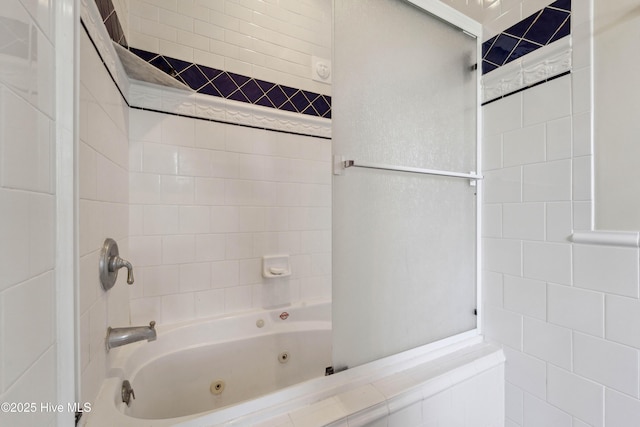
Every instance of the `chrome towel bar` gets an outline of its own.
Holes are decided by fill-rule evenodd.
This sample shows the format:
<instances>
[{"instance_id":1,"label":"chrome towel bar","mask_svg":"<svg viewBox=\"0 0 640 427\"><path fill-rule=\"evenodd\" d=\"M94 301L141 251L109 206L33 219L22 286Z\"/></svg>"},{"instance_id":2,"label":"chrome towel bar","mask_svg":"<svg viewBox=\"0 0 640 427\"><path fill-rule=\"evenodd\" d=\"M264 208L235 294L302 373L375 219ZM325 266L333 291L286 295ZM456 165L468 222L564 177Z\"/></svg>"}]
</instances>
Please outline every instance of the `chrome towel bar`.
<instances>
[{"instance_id":1,"label":"chrome towel bar","mask_svg":"<svg viewBox=\"0 0 640 427\"><path fill-rule=\"evenodd\" d=\"M476 172L465 173L419 168L413 167L395 166L383 164L363 162L357 162L354 160L345 160L339 156L334 156L334 175L342 175L342 169L346 169L352 167L374 169L393 171L405 172L422 174L435 175L475 180L479 180L483 179L483 176L475 173Z\"/></svg>"}]
</instances>

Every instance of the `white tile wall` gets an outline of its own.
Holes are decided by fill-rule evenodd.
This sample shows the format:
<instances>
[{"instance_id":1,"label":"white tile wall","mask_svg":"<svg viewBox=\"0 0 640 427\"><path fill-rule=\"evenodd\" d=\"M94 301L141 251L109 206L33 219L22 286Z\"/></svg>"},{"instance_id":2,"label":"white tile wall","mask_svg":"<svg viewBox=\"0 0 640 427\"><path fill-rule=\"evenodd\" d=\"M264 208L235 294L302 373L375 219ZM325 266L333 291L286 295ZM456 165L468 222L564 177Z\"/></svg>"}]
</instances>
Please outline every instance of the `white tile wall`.
<instances>
[{"instance_id":1,"label":"white tile wall","mask_svg":"<svg viewBox=\"0 0 640 427\"><path fill-rule=\"evenodd\" d=\"M56 119L53 90L55 79L54 9L51 1L7 0L0 9L0 26L6 26L3 30L0 82L0 219L0 267L3 272L0 276L0 401L12 403L25 402L38 402L37 413L14 413L0 412L0 425L24 426L35 425L53 425L56 421L56 414L39 411L39 402L56 402L58 395L58 384L56 360L56 258L56 186L55 139Z\"/></svg>"},{"instance_id":2,"label":"white tile wall","mask_svg":"<svg viewBox=\"0 0 640 427\"><path fill-rule=\"evenodd\" d=\"M484 212L490 216L483 225L485 283L489 288L484 294L486 336L505 345L506 363L506 426L623 426L640 425L638 329L639 257L637 248L571 244L569 238L574 229L591 229L591 167L592 159L588 78L590 61L585 61L584 39L573 39L579 66L572 74L524 91L484 107L484 140L491 146L484 151L489 160L485 183ZM510 2L523 17L545 5L535 0L500 2L503 8ZM588 15L589 2L572 2L574 14L582 20ZM491 26L500 20L500 16L489 23L489 37L514 23L497 28Z\"/></svg>"},{"instance_id":3,"label":"white tile wall","mask_svg":"<svg viewBox=\"0 0 640 427\"><path fill-rule=\"evenodd\" d=\"M79 239L80 243L80 335L81 356L80 399L89 402L93 401L105 377L107 358L104 345L104 339L108 325L114 327L130 325L126 273L120 272L116 285L108 293L103 290L99 281L98 270L99 253L106 237L116 239L122 258L129 259L128 238L129 217L128 204L129 192L128 109L87 36L83 30L81 38L80 55L80 84L81 110L79 153L80 209ZM143 273L134 262L135 287ZM151 249L148 257L154 257Z\"/></svg>"},{"instance_id":4,"label":"white tile wall","mask_svg":"<svg viewBox=\"0 0 640 427\"><path fill-rule=\"evenodd\" d=\"M331 94L331 85L312 80L312 56L331 60L331 0L314 0L303 2L277 2L220 0L216 2L196 0L173 1L157 0L129 0L128 41L131 46L219 69L318 93Z\"/></svg>"},{"instance_id":5,"label":"white tile wall","mask_svg":"<svg viewBox=\"0 0 640 427\"><path fill-rule=\"evenodd\" d=\"M148 322L146 316L165 323L250 309L256 307L280 305L311 298L330 298L330 202L330 140L321 139L211 122L131 109L130 156L134 165L130 174L131 259L141 270L136 289L131 289L132 322ZM270 283L261 277L261 256L286 253L291 255L292 276L281 283Z\"/></svg>"}]
</instances>

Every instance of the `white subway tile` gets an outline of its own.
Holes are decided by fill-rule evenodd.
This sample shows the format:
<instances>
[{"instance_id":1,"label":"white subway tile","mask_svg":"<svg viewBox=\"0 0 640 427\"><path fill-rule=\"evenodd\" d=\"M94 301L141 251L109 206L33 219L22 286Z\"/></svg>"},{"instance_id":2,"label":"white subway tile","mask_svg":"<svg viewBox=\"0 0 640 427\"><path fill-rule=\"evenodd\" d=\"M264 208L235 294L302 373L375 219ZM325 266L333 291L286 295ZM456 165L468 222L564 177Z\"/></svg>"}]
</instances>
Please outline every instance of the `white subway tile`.
<instances>
[{"instance_id":1,"label":"white subway tile","mask_svg":"<svg viewBox=\"0 0 640 427\"><path fill-rule=\"evenodd\" d=\"M179 293L180 270L178 265L159 265L157 266L143 267L138 269L140 274L139 275L138 286L142 285L144 297L149 297Z\"/></svg>"},{"instance_id":2,"label":"white subway tile","mask_svg":"<svg viewBox=\"0 0 640 427\"><path fill-rule=\"evenodd\" d=\"M56 402L58 380L57 376L56 351L51 346L25 373L3 396L3 402L16 403L28 403L32 402L36 404L36 411L28 413L23 411L17 412L3 412L0 416L0 421L3 425L19 427L42 426L53 426L57 424L56 414L52 411L41 410L41 403ZM83 391L90 389L96 393L101 385L104 376L98 377L92 385L88 386L83 375Z\"/></svg>"},{"instance_id":3,"label":"white subway tile","mask_svg":"<svg viewBox=\"0 0 640 427\"><path fill-rule=\"evenodd\" d=\"M571 76L565 76L534 87L523 92L523 114L524 126L540 123L564 117L571 114Z\"/></svg>"},{"instance_id":4,"label":"white subway tile","mask_svg":"<svg viewBox=\"0 0 640 427\"><path fill-rule=\"evenodd\" d=\"M179 148L175 146L152 143L143 143L142 170L143 172L163 174L169 174L176 175L178 171Z\"/></svg>"},{"instance_id":5,"label":"white subway tile","mask_svg":"<svg viewBox=\"0 0 640 427\"><path fill-rule=\"evenodd\" d=\"M238 232L239 228L239 208L234 206L212 206L210 209L211 214L210 227L212 233Z\"/></svg>"},{"instance_id":6,"label":"white subway tile","mask_svg":"<svg viewBox=\"0 0 640 427\"><path fill-rule=\"evenodd\" d=\"M197 318L220 315L224 313L224 290L220 289L212 290L195 293L195 310Z\"/></svg>"},{"instance_id":7,"label":"white subway tile","mask_svg":"<svg viewBox=\"0 0 640 427\"><path fill-rule=\"evenodd\" d=\"M484 177L484 203L500 203L521 202L523 193L522 190L522 169L519 167L514 167L485 172Z\"/></svg>"},{"instance_id":8,"label":"white subway tile","mask_svg":"<svg viewBox=\"0 0 640 427\"><path fill-rule=\"evenodd\" d=\"M196 261L200 262L205 261L212 261L223 260L225 256L225 246L226 242L224 234L198 234L195 236L196 254Z\"/></svg>"},{"instance_id":9,"label":"white subway tile","mask_svg":"<svg viewBox=\"0 0 640 427\"><path fill-rule=\"evenodd\" d=\"M506 203L502 205L503 233L503 237L530 240L544 240L545 236L545 205L542 203Z\"/></svg>"},{"instance_id":10,"label":"white subway tile","mask_svg":"<svg viewBox=\"0 0 640 427\"><path fill-rule=\"evenodd\" d=\"M522 267L522 253L521 242L517 240L499 239L484 238L483 241L483 261L485 269L494 272L510 274L516 276L521 275Z\"/></svg>"},{"instance_id":11,"label":"white subway tile","mask_svg":"<svg viewBox=\"0 0 640 427\"><path fill-rule=\"evenodd\" d=\"M596 245L574 245L574 261L573 265L575 286L599 291L638 298L638 288L639 256L638 249L602 246Z\"/></svg>"},{"instance_id":12,"label":"white subway tile","mask_svg":"<svg viewBox=\"0 0 640 427\"><path fill-rule=\"evenodd\" d=\"M524 419L524 394L521 389L508 382L505 382L505 414L508 420L513 421L516 425L522 426Z\"/></svg>"},{"instance_id":13,"label":"white subway tile","mask_svg":"<svg viewBox=\"0 0 640 427\"><path fill-rule=\"evenodd\" d=\"M542 280L562 284L571 284L571 244L527 242L523 242L523 275L528 278Z\"/></svg>"},{"instance_id":14,"label":"white subway tile","mask_svg":"<svg viewBox=\"0 0 640 427\"><path fill-rule=\"evenodd\" d=\"M572 121L571 117L566 117L564 118L552 121L546 123L546 160L548 161L571 158L572 153Z\"/></svg>"},{"instance_id":15,"label":"white subway tile","mask_svg":"<svg viewBox=\"0 0 640 427\"><path fill-rule=\"evenodd\" d=\"M576 114L591 111L591 71L590 67L585 67L581 69L572 71L571 77L572 81L572 88L573 88L571 100L574 114Z\"/></svg>"},{"instance_id":16,"label":"white subway tile","mask_svg":"<svg viewBox=\"0 0 640 427\"><path fill-rule=\"evenodd\" d=\"M153 297L149 298L143 298L133 299L129 301L131 316L131 325L143 325L152 320L154 320L159 323L162 323L162 306L160 297Z\"/></svg>"},{"instance_id":17,"label":"white subway tile","mask_svg":"<svg viewBox=\"0 0 640 427\"><path fill-rule=\"evenodd\" d=\"M523 343L524 341L524 352L563 368L569 370L571 369L572 346L572 339L571 330L538 320L525 317L524 322Z\"/></svg>"},{"instance_id":18,"label":"white subway tile","mask_svg":"<svg viewBox=\"0 0 640 427\"><path fill-rule=\"evenodd\" d=\"M503 307L503 274L482 270L482 298L483 304L493 305L499 307Z\"/></svg>"},{"instance_id":19,"label":"white subway tile","mask_svg":"<svg viewBox=\"0 0 640 427\"><path fill-rule=\"evenodd\" d=\"M574 230L593 230L593 211L592 213L593 202L573 202L573 226Z\"/></svg>"},{"instance_id":20,"label":"white subway tile","mask_svg":"<svg viewBox=\"0 0 640 427\"><path fill-rule=\"evenodd\" d=\"M603 427L604 387L594 382L588 380L552 365L548 365L547 376L548 374L548 402L566 412L587 422L594 427Z\"/></svg>"},{"instance_id":21,"label":"white subway tile","mask_svg":"<svg viewBox=\"0 0 640 427\"><path fill-rule=\"evenodd\" d=\"M628 347L601 339L574 332L573 339L574 349L573 353L574 373L578 374L604 385L638 398L639 394L638 363L638 351Z\"/></svg>"},{"instance_id":22,"label":"white subway tile","mask_svg":"<svg viewBox=\"0 0 640 427\"><path fill-rule=\"evenodd\" d=\"M250 233L237 233L233 234L227 234L226 239L226 259L236 259L251 258L253 253L253 235Z\"/></svg>"},{"instance_id":23,"label":"white subway tile","mask_svg":"<svg viewBox=\"0 0 640 427\"><path fill-rule=\"evenodd\" d=\"M522 93L518 93L487 105L483 107L483 122L484 136L501 134L522 127Z\"/></svg>"},{"instance_id":24,"label":"white subway tile","mask_svg":"<svg viewBox=\"0 0 640 427\"><path fill-rule=\"evenodd\" d=\"M590 155L593 153L591 137L591 114L588 112L573 116L573 156L585 156Z\"/></svg>"},{"instance_id":25,"label":"white subway tile","mask_svg":"<svg viewBox=\"0 0 640 427\"><path fill-rule=\"evenodd\" d=\"M143 208L143 218L144 222L143 229L145 235L156 235L175 234L179 233L179 206L150 205Z\"/></svg>"},{"instance_id":26,"label":"white subway tile","mask_svg":"<svg viewBox=\"0 0 640 427\"><path fill-rule=\"evenodd\" d=\"M210 154L210 150L200 149L182 147L179 149L178 172L180 175L193 176L211 176L212 170Z\"/></svg>"},{"instance_id":27,"label":"white subway tile","mask_svg":"<svg viewBox=\"0 0 640 427\"><path fill-rule=\"evenodd\" d=\"M522 316L516 313L490 306L485 306L484 311L484 328L487 338L504 344L517 349L521 349L522 345Z\"/></svg>"},{"instance_id":28,"label":"white subway tile","mask_svg":"<svg viewBox=\"0 0 640 427\"><path fill-rule=\"evenodd\" d=\"M261 180L265 178L265 157L260 155L240 154L238 157L238 178L249 180Z\"/></svg>"},{"instance_id":29,"label":"white subway tile","mask_svg":"<svg viewBox=\"0 0 640 427\"><path fill-rule=\"evenodd\" d=\"M497 169L499 169L503 166L502 161L502 134L498 134L494 135L488 135L484 137L482 147L482 154L483 170L486 171Z\"/></svg>"},{"instance_id":30,"label":"white subway tile","mask_svg":"<svg viewBox=\"0 0 640 427\"><path fill-rule=\"evenodd\" d=\"M161 142L165 144L169 144L173 146L178 146L195 147L195 120L185 117L165 114L162 119L161 128ZM172 56L167 53L163 52L164 55Z\"/></svg>"},{"instance_id":31,"label":"white subway tile","mask_svg":"<svg viewBox=\"0 0 640 427\"><path fill-rule=\"evenodd\" d=\"M591 156L573 157L572 174L572 199L575 201L588 201L593 199L592 194L591 176L592 166L591 164L592 158Z\"/></svg>"},{"instance_id":32,"label":"white subway tile","mask_svg":"<svg viewBox=\"0 0 640 427\"><path fill-rule=\"evenodd\" d=\"M160 175L147 173L139 173L131 172L129 175L129 200L131 203L144 204L159 204L161 199L160 195L161 183L161 179Z\"/></svg>"},{"instance_id":33,"label":"white subway tile","mask_svg":"<svg viewBox=\"0 0 640 427\"><path fill-rule=\"evenodd\" d=\"M161 202L165 204L193 204L195 200L195 180L193 177L175 176L163 175L161 178Z\"/></svg>"},{"instance_id":34,"label":"white subway tile","mask_svg":"<svg viewBox=\"0 0 640 427\"><path fill-rule=\"evenodd\" d=\"M265 231L288 231L288 210L284 207L274 207L272 208L265 208Z\"/></svg>"},{"instance_id":35,"label":"white subway tile","mask_svg":"<svg viewBox=\"0 0 640 427\"><path fill-rule=\"evenodd\" d=\"M130 122L129 135L131 140L151 142L158 143L162 142L162 130L161 126L164 114L131 108L129 111L130 117L129 124Z\"/></svg>"},{"instance_id":36,"label":"white subway tile","mask_svg":"<svg viewBox=\"0 0 640 427\"><path fill-rule=\"evenodd\" d=\"M254 185L251 181L237 180L225 180L225 203L228 205L255 205L254 190Z\"/></svg>"},{"instance_id":37,"label":"white subway tile","mask_svg":"<svg viewBox=\"0 0 640 427\"><path fill-rule=\"evenodd\" d=\"M25 237L29 235L29 197L27 193L16 191L0 189L0 225L0 241L12 243L0 245L0 267L4 273L0 277L0 289L6 288L28 278L30 253L29 242ZM84 205L81 202L81 212Z\"/></svg>"},{"instance_id":38,"label":"white subway tile","mask_svg":"<svg viewBox=\"0 0 640 427\"><path fill-rule=\"evenodd\" d=\"M28 236L29 246L29 275L32 277L42 273L55 267L56 251L56 201L54 197L47 194L31 194L29 198L29 232Z\"/></svg>"},{"instance_id":39,"label":"white subway tile","mask_svg":"<svg viewBox=\"0 0 640 427\"><path fill-rule=\"evenodd\" d=\"M201 148L212 150L225 150L226 124L203 120L195 120L195 146ZM198 64L209 66L211 65L202 62L194 61Z\"/></svg>"},{"instance_id":40,"label":"white subway tile","mask_svg":"<svg viewBox=\"0 0 640 427\"><path fill-rule=\"evenodd\" d=\"M161 259L162 249L161 243L162 241L160 236L131 236L129 239L129 253L130 261L135 267L139 267L157 265L161 265Z\"/></svg>"},{"instance_id":41,"label":"white subway tile","mask_svg":"<svg viewBox=\"0 0 640 427\"><path fill-rule=\"evenodd\" d=\"M572 226L572 211L570 202L551 202L546 204L546 215L545 219L546 233L546 240L554 242L564 243L568 242L573 231Z\"/></svg>"},{"instance_id":42,"label":"white subway tile","mask_svg":"<svg viewBox=\"0 0 640 427\"><path fill-rule=\"evenodd\" d=\"M549 162L523 166L523 201L567 201L571 200L571 160L560 160Z\"/></svg>"},{"instance_id":43,"label":"white subway tile","mask_svg":"<svg viewBox=\"0 0 640 427\"><path fill-rule=\"evenodd\" d=\"M166 295L161 297L162 311L162 322L165 324L169 324L191 319L195 318L195 302L193 293Z\"/></svg>"},{"instance_id":44,"label":"white subway tile","mask_svg":"<svg viewBox=\"0 0 640 427\"><path fill-rule=\"evenodd\" d=\"M541 124L539 125L531 126L509 132L503 134L503 166L507 167L540 162L544 161L546 156L545 137L545 126Z\"/></svg>"},{"instance_id":45,"label":"white subway tile","mask_svg":"<svg viewBox=\"0 0 640 427\"><path fill-rule=\"evenodd\" d=\"M210 209L206 206L180 206L180 233L185 234L197 234L208 233L210 229Z\"/></svg>"},{"instance_id":46,"label":"white subway tile","mask_svg":"<svg viewBox=\"0 0 640 427\"><path fill-rule=\"evenodd\" d=\"M538 427L543 426L566 427L572 427L572 416L541 400L528 394L525 394L524 399L524 427Z\"/></svg>"},{"instance_id":47,"label":"white subway tile","mask_svg":"<svg viewBox=\"0 0 640 427\"><path fill-rule=\"evenodd\" d=\"M237 287L225 288L225 313L230 313L240 311L248 310L252 308L252 290L251 286L235 286Z\"/></svg>"},{"instance_id":48,"label":"white subway tile","mask_svg":"<svg viewBox=\"0 0 640 427\"><path fill-rule=\"evenodd\" d=\"M44 354L47 348L54 344L55 307L54 290L54 274L49 272L6 290L3 294L2 332L0 348L3 348L2 366L4 374L2 390L6 390L34 363Z\"/></svg>"},{"instance_id":49,"label":"white subway tile","mask_svg":"<svg viewBox=\"0 0 640 427\"><path fill-rule=\"evenodd\" d=\"M541 399L545 399L547 391L547 382L546 363L543 361L515 350L509 347L504 347L506 362L505 366L506 372L505 377L507 381L527 392Z\"/></svg>"},{"instance_id":50,"label":"white subway tile","mask_svg":"<svg viewBox=\"0 0 640 427\"><path fill-rule=\"evenodd\" d=\"M629 298L612 295L606 295L605 300L605 339L632 346L640 349L640 301L634 298Z\"/></svg>"},{"instance_id":51,"label":"white subway tile","mask_svg":"<svg viewBox=\"0 0 640 427\"><path fill-rule=\"evenodd\" d=\"M191 31L185 31L179 29L178 32L176 41L180 44L194 48L194 54L196 49L202 51L209 50L209 38L195 34Z\"/></svg>"},{"instance_id":52,"label":"white subway tile","mask_svg":"<svg viewBox=\"0 0 640 427\"><path fill-rule=\"evenodd\" d=\"M195 261L195 235L171 235L162 237L162 260L164 264L172 264L187 263Z\"/></svg>"},{"instance_id":53,"label":"white subway tile","mask_svg":"<svg viewBox=\"0 0 640 427\"><path fill-rule=\"evenodd\" d=\"M258 232L265 231L265 208L245 207L240 207L238 210L238 231L243 232Z\"/></svg>"},{"instance_id":54,"label":"white subway tile","mask_svg":"<svg viewBox=\"0 0 640 427\"><path fill-rule=\"evenodd\" d=\"M262 260L258 258L253 259L239 260L239 284L243 285L262 284Z\"/></svg>"},{"instance_id":55,"label":"white subway tile","mask_svg":"<svg viewBox=\"0 0 640 427\"><path fill-rule=\"evenodd\" d=\"M235 260L230 261L225 261L213 262L211 266L212 288L223 288L235 286L239 284L239 261Z\"/></svg>"},{"instance_id":56,"label":"white subway tile","mask_svg":"<svg viewBox=\"0 0 640 427\"><path fill-rule=\"evenodd\" d=\"M610 389L605 389L605 426L628 427L635 427L640 425L640 401L623 394L617 392Z\"/></svg>"},{"instance_id":57,"label":"white subway tile","mask_svg":"<svg viewBox=\"0 0 640 427\"><path fill-rule=\"evenodd\" d=\"M504 278L504 308L526 316L529 316L544 320L546 319L546 283L529 279L505 275Z\"/></svg>"},{"instance_id":58,"label":"white subway tile","mask_svg":"<svg viewBox=\"0 0 640 427\"><path fill-rule=\"evenodd\" d=\"M181 293L210 289L211 285L211 267L209 263L203 262L205 263L198 263L184 264L180 265L180 283L179 287Z\"/></svg>"},{"instance_id":59,"label":"white subway tile","mask_svg":"<svg viewBox=\"0 0 640 427\"><path fill-rule=\"evenodd\" d=\"M51 130L51 120L26 102L6 89L1 89L0 101L3 108L3 125L0 131L0 147L2 154L0 161L0 181L3 186L41 192L53 192L52 181L54 166L54 159L53 142Z\"/></svg>"},{"instance_id":60,"label":"white subway tile","mask_svg":"<svg viewBox=\"0 0 640 427\"><path fill-rule=\"evenodd\" d=\"M597 336L603 336L604 332L604 295L600 293L583 290L567 286L548 284L547 292L548 322L573 329Z\"/></svg>"},{"instance_id":61,"label":"white subway tile","mask_svg":"<svg viewBox=\"0 0 640 427\"><path fill-rule=\"evenodd\" d=\"M238 178L239 159L239 155L236 153L221 151L211 151L212 172L212 176L222 178Z\"/></svg>"},{"instance_id":62,"label":"white subway tile","mask_svg":"<svg viewBox=\"0 0 640 427\"><path fill-rule=\"evenodd\" d=\"M139 30L141 34L160 40L177 40L177 30L165 24L161 24L157 22L139 17ZM165 53L163 50L162 52L164 55Z\"/></svg>"},{"instance_id":63,"label":"white subway tile","mask_svg":"<svg viewBox=\"0 0 640 427\"><path fill-rule=\"evenodd\" d=\"M195 178L195 203L203 205L223 205L225 202L225 181L217 178Z\"/></svg>"}]
</instances>

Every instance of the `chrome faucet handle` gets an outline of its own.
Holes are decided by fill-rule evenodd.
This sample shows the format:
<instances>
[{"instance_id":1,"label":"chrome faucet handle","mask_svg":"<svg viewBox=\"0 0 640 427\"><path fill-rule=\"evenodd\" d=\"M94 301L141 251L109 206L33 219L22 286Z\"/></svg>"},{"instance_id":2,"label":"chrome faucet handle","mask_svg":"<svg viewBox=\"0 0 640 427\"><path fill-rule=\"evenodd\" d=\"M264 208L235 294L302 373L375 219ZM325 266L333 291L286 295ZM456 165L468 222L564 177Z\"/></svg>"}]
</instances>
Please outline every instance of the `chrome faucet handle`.
<instances>
[{"instance_id":1,"label":"chrome faucet handle","mask_svg":"<svg viewBox=\"0 0 640 427\"><path fill-rule=\"evenodd\" d=\"M111 258L109 269L111 271L116 271L123 267L127 268L128 273L127 274L127 283L130 285L134 283L133 270L131 263L118 256L114 256L116 257Z\"/></svg>"},{"instance_id":2,"label":"chrome faucet handle","mask_svg":"<svg viewBox=\"0 0 640 427\"><path fill-rule=\"evenodd\" d=\"M153 329L151 330L155 329L156 322L155 321L151 321L149 325L150 329Z\"/></svg>"},{"instance_id":3,"label":"chrome faucet handle","mask_svg":"<svg viewBox=\"0 0 640 427\"><path fill-rule=\"evenodd\" d=\"M117 278L118 270L123 267L126 267L128 271L127 283L131 285L134 283L133 269L131 263L119 257L119 251L117 243L112 238L107 238L104 243L101 253L99 264L100 280L104 290L108 290L114 286Z\"/></svg>"}]
</instances>

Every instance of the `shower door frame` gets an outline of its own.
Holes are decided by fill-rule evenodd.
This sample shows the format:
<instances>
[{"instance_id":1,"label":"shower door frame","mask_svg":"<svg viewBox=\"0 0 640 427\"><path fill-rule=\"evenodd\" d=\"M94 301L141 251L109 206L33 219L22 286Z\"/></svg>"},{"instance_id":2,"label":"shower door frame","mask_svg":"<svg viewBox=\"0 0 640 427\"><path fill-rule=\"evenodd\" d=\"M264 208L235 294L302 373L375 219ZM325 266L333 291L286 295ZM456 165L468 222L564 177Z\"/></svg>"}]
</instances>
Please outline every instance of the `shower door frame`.
<instances>
[{"instance_id":1,"label":"shower door frame","mask_svg":"<svg viewBox=\"0 0 640 427\"><path fill-rule=\"evenodd\" d=\"M465 15L452 7L447 5L440 0L403 0L447 23L460 29L469 35L476 38L476 160L476 169L475 174L482 176L482 142L483 124L481 103L482 95L482 34L483 28L482 24ZM482 263L482 250L481 230L482 218L483 178L475 179L476 187L476 300L476 328L469 331L439 340L437 343L444 344L448 341L457 341L470 335L482 334Z\"/></svg>"},{"instance_id":2,"label":"shower door frame","mask_svg":"<svg viewBox=\"0 0 640 427\"><path fill-rule=\"evenodd\" d=\"M475 247L476 313L476 319L475 328L437 340L419 347L425 349L431 348L436 349L481 335L483 331L482 312L482 245L481 234L482 214L481 210L483 193L482 158L482 135L483 131L482 124L481 94L482 34L482 25L478 22L438 0L399 0L415 7L450 26L457 28L469 36L476 39L476 98L475 105L476 121L476 170L469 174L474 176L470 181L476 186L475 223L475 235L476 243ZM344 161L340 154L333 152L333 175L341 175L343 170L351 166L357 166Z\"/></svg>"}]
</instances>

